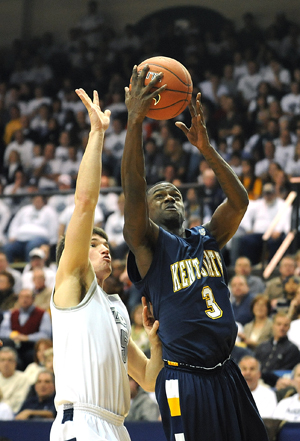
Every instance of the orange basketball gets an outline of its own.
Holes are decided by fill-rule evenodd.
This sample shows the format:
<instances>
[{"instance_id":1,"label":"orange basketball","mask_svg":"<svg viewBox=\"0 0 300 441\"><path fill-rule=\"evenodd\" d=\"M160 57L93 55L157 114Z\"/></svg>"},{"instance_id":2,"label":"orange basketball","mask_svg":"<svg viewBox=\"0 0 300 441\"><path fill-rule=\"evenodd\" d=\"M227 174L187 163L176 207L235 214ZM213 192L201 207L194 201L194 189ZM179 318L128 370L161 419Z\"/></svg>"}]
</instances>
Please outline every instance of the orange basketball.
<instances>
[{"instance_id":1,"label":"orange basketball","mask_svg":"<svg viewBox=\"0 0 300 441\"><path fill-rule=\"evenodd\" d=\"M150 118L158 120L167 120L178 116L187 106L191 99L193 87L191 76L187 69L182 64L176 60L168 57L158 56L147 59L138 65L138 72L142 70L145 65L149 65L149 69L145 81L145 86L152 80L154 76L162 72L164 75L161 81L155 86L156 90L164 84L167 84L167 88L153 100L147 115Z\"/></svg>"}]
</instances>

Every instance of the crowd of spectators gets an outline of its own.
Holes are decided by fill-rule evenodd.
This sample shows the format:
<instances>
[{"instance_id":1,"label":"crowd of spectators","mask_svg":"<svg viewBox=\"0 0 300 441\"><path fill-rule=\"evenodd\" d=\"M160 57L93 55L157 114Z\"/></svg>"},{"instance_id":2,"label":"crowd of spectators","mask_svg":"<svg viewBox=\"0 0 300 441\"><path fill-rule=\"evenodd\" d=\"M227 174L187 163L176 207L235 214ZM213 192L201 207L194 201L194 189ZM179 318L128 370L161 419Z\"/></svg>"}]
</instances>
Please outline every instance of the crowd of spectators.
<instances>
[{"instance_id":1,"label":"crowd of spectators","mask_svg":"<svg viewBox=\"0 0 300 441\"><path fill-rule=\"evenodd\" d=\"M248 357L241 362L242 372L257 385L260 376L275 392L294 384L291 377L285 383L274 371L280 369L292 370L300 361L300 335L296 330L300 321L300 303L299 256L285 256L279 264L279 276L267 282L251 273L253 266L261 263L263 235L279 211L284 212L284 200L292 189L290 178L300 177L300 26L279 13L267 29L260 29L251 13L243 14L240 30L227 19L221 28L202 31L193 20L183 27L174 21L167 26L161 26L157 17L152 18L143 32L137 32L134 25L126 25L121 33L108 26L98 10L96 1L88 2L88 12L69 32L68 41L59 44L51 33L26 41L17 40L0 55L0 150L3 164L0 173L0 284L0 335L5 345L0 354L0 402L9 405L18 419L46 416L52 418L56 411L47 401L53 399L52 352L46 372L44 356L37 349L42 341L46 355L51 335L49 305L56 269L54 261L55 243L67 228L74 206L73 196L79 164L86 146L89 129L88 116L74 89L82 86L90 95L94 88L99 92L102 109L110 108L112 121L104 142L102 189L95 217L95 224L104 227L111 242L113 272L103 287L108 294L118 292L131 314L134 334L146 353L149 348L141 326L140 299L127 274L126 267L127 248L122 233L124 218L124 197L120 188L120 164L126 133L126 107L124 101L124 87L128 85L133 65L155 55L174 57L183 63L191 73L194 85L193 97L201 90L203 107L211 144L228 162L240 178L249 193L250 205L239 229L224 251L224 256L236 272L230 282L233 307L239 327L239 347L249 350ZM207 222L224 197L214 174L198 151L184 139L172 120L162 121L145 119L143 130L147 181L150 185L164 179L182 187L186 210L186 227ZM291 209L287 209L267 242L267 259L271 259L291 227ZM143 398L143 393L132 383L132 397ZM189 113L187 108L178 118L189 124ZM27 265L19 271L13 265L24 261ZM270 367L270 357L278 363ZM290 357L279 351L282 346ZM159 418L156 406L152 414ZM5 415L11 415L5 406Z\"/></svg>"}]
</instances>

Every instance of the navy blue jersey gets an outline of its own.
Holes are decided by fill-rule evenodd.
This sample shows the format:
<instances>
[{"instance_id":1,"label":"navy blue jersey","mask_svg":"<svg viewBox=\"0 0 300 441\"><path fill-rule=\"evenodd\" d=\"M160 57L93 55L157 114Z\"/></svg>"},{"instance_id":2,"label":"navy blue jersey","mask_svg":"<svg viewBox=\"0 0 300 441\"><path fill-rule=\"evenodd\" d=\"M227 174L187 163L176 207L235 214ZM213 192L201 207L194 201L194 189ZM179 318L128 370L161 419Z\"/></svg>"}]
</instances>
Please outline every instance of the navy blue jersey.
<instances>
[{"instance_id":1,"label":"navy blue jersey","mask_svg":"<svg viewBox=\"0 0 300 441\"><path fill-rule=\"evenodd\" d=\"M203 226L186 230L186 239L181 237L171 234L160 228L158 240L150 269L143 280L139 275L133 254L129 253L128 264L128 273L131 280L142 294L153 304L153 312L156 319L160 321L159 335L163 344L163 359L198 366L211 367L223 362L230 354L235 342L237 330L225 277L225 268L221 254L215 239Z\"/></svg>"}]
</instances>

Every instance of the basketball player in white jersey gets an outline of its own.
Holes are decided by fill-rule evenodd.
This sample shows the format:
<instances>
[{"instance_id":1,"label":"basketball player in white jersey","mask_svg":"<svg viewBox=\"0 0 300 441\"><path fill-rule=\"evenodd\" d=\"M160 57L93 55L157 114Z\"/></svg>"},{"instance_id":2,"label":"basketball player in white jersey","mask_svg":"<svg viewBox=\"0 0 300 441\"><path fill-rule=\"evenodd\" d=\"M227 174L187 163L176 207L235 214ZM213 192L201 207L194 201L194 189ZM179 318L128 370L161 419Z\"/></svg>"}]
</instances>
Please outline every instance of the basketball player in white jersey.
<instances>
[{"instance_id":1,"label":"basketball player in white jersey","mask_svg":"<svg viewBox=\"0 0 300 441\"><path fill-rule=\"evenodd\" d=\"M79 170L75 195L75 209L65 236L57 246L57 257L59 262L54 290L51 299L51 310L53 330L54 365L56 392L55 403L57 410L57 416L52 426L50 437L50 441L129 441L129 435L123 423L130 407L130 391L127 373L132 377L147 391L154 391L156 378L163 365L160 340L157 335L158 323L153 321L144 301L144 320L151 344L151 358L149 359L140 351L130 337L130 322L126 308L117 295L107 295L103 289L104 280L111 274L111 259L107 236L102 229L93 228L94 212L99 196L101 177L101 159L104 135L110 121L110 111L101 112L98 95L95 91L92 101L83 89L77 89L77 93L88 110L91 126L88 143Z\"/></svg>"}]
</instances>

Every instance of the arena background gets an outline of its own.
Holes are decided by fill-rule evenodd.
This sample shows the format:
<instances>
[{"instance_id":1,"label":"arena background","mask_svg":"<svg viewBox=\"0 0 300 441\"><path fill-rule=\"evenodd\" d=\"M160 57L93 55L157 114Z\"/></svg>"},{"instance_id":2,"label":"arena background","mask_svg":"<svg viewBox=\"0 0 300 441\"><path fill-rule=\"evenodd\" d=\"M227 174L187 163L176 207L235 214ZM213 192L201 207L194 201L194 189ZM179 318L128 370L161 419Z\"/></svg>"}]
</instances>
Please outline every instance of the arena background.
<instances>
[{"instance_id":1,"label":"arena background","mask_svg":"<svg viewBox=\"0 0 300 441\"><path fill-rule=\"evenodd\" d=\"M110 1L98 0L99 9L103 14L108 23L113 25L115 29L121 29L128 23L134 24L156 11L163 10L167 8L180 7L184 10L190 6L206 8L216 12L233 21L238 29L242 26L241 16L246 12L252 12L255 16L258 25L264 27L271 23L277 13L284 12L287 18L299 23L300 19L299 10L299 0L288 0L284 2L280 0L254 0L250 2L246 0L214 0L214 3L210 0L191 0L187 3L180 0L154 0L150 1L140 0L114 0ZM0 0L0 48L8 45L16 38L28 38L32 36L39 36L48 31L53 32L58 40L66 39L68 30L86 13L86 0Z\"/></svg>"},{"instance_id":2,"label":"arena background","mask_svg":"<svg viewBox=\"0 0 300 441\"><path fill-rule=\"evenodd\" d=\"M198 7L197 16L204 27L209 22L215 25L224 19L231 20L235 23L237 30L242 27L242 17L244 13L249 12L253 13L257 24L263 28L273 22L276 14L283 11L287 18L300 24L300 5L299 0L288 0L284 2L280 0L255 0L251 2L244 0L217 0L213 2L208 0L190 0L187 4L181 0L154 0L150 1L140 0L111 0L110 2L98 0L99 8L108 24L113 25L114 29L121 30L127 24L146 24L149 16L160 12L163 16L169 14L184 17L184 12L188 13ZM48 31L54 34L56 41L65 41L69 30L86 12L87 0L0 0L0 49L8 49L15 38L28 39L34 36L40 36ZM0 422L0 436L10 436L12 441L47 441L51 424L44 422L28 424L28 422L17 424ZM158 441L164 441L160 425L156 423L147 423L147 428L137 424L128 427L133 441L148 441L144 434L141 438L140 433L150 433ZM280 435L278 441L297 440L299 436L299 424L292 427L288 424L285 429ZM166 13L169 8L173 10Z\"/></svg>"}]
</instances>

